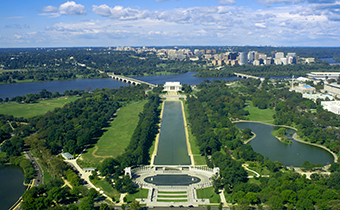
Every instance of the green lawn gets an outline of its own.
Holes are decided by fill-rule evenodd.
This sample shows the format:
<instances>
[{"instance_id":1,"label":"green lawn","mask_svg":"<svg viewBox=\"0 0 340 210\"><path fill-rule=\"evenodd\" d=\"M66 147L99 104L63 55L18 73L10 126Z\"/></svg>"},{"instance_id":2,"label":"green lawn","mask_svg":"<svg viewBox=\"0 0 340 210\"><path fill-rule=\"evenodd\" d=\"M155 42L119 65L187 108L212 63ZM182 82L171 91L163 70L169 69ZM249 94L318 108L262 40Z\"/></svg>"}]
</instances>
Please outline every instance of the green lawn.
<instances>
[{"instance_id":1,"label":"green lawn","mask_svg":"<svg viewBox=\"0 0 340 210\"><path fill-rule=\"evenodd\" d=\"M166 195L160 195L156 196L159 198L186 198L187 196L187 194L175 195L168 194Z\"/></svg>"},{"instance_id":2,"label":"green lawn","mask_svg":"<svg viewBox=\"0 0 340 210\"><path fill-rule=\"evenodd\" d=\"M179 200L175 199L177 200L165 199L157 199L157 202L186 202L189 200L185 199L177 199Z\"/></svg>"},{"instance_id":3,"label":"green lawn","mask_svg":"<svg viewBox=\"0 0 340 210\"><path fill-rule=\"evenodd\" d=\"M83 153L82 157L78 159L78 163L84 167L93 166L97 165L107 157L116 157L124 152L130 141L132 135L138 123L139 119L138 115L143 111L143 107L147 102L147 100L144 100L137 103L134 102L123 107L121 107L116 116L110 124L110 126L106 128L104 133L99 139L96 145L86 151L88 152Z\"/></svg>"},{"instance_id":4,"label":"green lawn","mask_svg":"<svg viewBox=\"0 0 340 210\"><path fill-rule=\"evenodd\" d=\"M246 116L248 117L250 121L255 121L267 123L271 124L275 124L274 123L273 115L275 114L275 110L271 109L260 109L256 107L254 107L251 101L247 100L248 103L249 101L249 107L246 107L243 109L249 111L250 115Z\"/></svg>"},{"instance_id":5,"label":"green lawn","mask_svg":"<svg viewBox=\"0 0 340 210\"><path fill-rule=\"evenodd\" d=\"M137 191L138 190L136 193L132 194L128 194L125 196L127 199L127 201L128 203L133 201L138 198L141 198L146 199L148 195L149 190L147 189L139 189L138 187Z\"/></svg>"},{"instance_id":6,"label":"green lawn","mask_svg":"<svg viewBox=\"0 0 340 210\"><path fill-rule=\"evenodd\" d=\"M16 117L22 117L27 118L39 115L42 115L49 111L51 111L58 107L61 107L68 103L72 102L80 98L81 97L64 97L60 98L45 100L38 101L38 103L28 104L22 103L24 104L14 103L8 103L0 104L0 113L3 114L7 114L12 115Z\"/></svg>"},{"instance_id":7,"label":"green lawn","mask_svg":"<svg viewBox=\"0 0 340 210\"><path fill-rule=\"evenodd\" d=\"M106 194L110 197L113 198L114 196L115 200L115 201L119 201L120 195L120 194L116 189L111 186L111 184L106 181L104 180L106 179L102 179L100 180L96 180L94 184L96 185L94 186L100 187L105 193Z\"/></svg>"},{"instance_id":8,"label":"green lawn","mask_svg":"<svg viewBox=\"0 0 340 210\"><path fill-rule=\"evenodd\" d=\"M187 194L187 191L158 191L158 194Z\"/></svg>"},{"instance_id":9,"label":"green lawn","mask_svg":"<svg viewBox=\"0 0 340 210\"><path fill-rule=\"evenodd\" d=\"M221 202L220 197L220 195L215 193L213 187L208 187L210 188L204 188L203 190L199 189L196 189L197 197L199 199L209 199L210 201L210 203L219 203Z\"/></svg>"},{"instance_id":10,"label":"green lawn","mask_svg":"<svg viewBox=\"0 0 340 210\"><path fill-rule=\"evenodd\" d=\"M200 155L199 148L196 143L196 137L192 134L190 126L187 127L188 133L189 142L190 144L192 153L194 157L195 166L196 165L206 165L205 157ZM183 102L184 108L184 112L186 119L187 123L190 125L190 121L189 123L188 120L189 115L187 105L184 100Z\"/></svg>"}]
</instances>

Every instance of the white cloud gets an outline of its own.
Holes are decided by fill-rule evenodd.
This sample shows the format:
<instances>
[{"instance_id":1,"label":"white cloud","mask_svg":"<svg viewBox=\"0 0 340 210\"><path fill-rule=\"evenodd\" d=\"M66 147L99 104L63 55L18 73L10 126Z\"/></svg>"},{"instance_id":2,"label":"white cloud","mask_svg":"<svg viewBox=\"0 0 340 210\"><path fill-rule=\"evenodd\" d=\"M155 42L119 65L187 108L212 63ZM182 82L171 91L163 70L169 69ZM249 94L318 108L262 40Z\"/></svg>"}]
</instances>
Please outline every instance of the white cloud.
<instances>
[{"instance_id":1,"label":"white cloud","mask_svg":"<svg viewBox=\"0 0 340 210\"><path fill-rule=\"evenodd\" d=\"M84 6L80 4L76 4L74 1L68 1L65 3L60 5L58 10L60 14L65 15L85 15L87 11L86 10Z\"/></svg>"},{"instance_id":2,"label":"white cloud","mask_svg":"<svg viewBox=\"0 0 340 210\"><path fill-rule=\"evenodd\" d=\"M57 7L49 5L40 10L43 12L41 15L47 15L51 17L57 17L61 15L71 15L69 16L78 15L85 15L87 12L86 8L82 5L81 4L77 4L73 1L67 1L59 6L58 10Z\"/></svg>"},{"instance_id":3,"label":"white cloud","mask_svg":"<svg viewBox=\"0 0 340 210\"><path fill-rule=\"evenodd\" d=\"M109 17L115 19L125 20L130 19L143 19L149 16L149 12L145 10L140 10L134 9L128 8L130 7L125 8L121 6L116 6L112 8L105 4L97 6L95 5L92 6L92 11L97 14L105 17Z\"/></svg>"},{"instance_id":4,"label":"white cloud","mask_svg":"<svg viewBox=\"0 0 340 210\"><path fill-rule=\"evenodd\" d=\"M85 45L122 45L166 45L173 44L177 45L200 44L221 44L242 45L246 44L261 45L310 45L324 39L339 40L340 28L340 15L340 3L314 3L312 4L292 5L269 7L256 10L250 7L239 7L234 5L224 6L196 7L169 9L161 11L155 11L119 6L109 6L105 4L92 6L93 13L108 18L90 21L68 22L68 20L46 27L45 31L32 34L17 34L20 40L44 40L51 40L57 45L61 43L69 43L73 45L74 40ZM76 6L80 4L69 1L61 5L57 10L52 6L42 9L49 15L78 15L86 13L85 7ZM23 26L10 25L6 27L19 28ZM11 38L5 37L0 39L0 45L2 40ZM271 0L272 3L280 1Z\"/></svg>"},{"instance_id":5,"label":"white cloud","mask_svg":"<svg viewBox=\"0 0 340 210\"><path fill-rule=\"evenodd\" d=\"M236 3L235 0L219 0L218 3L222 5L226 5L235 4Z\"/></svg>"},{"instance_id":6,"label":"white cloud","mask_svg":"<svg viewBox=\"0 0 340 210\"><path fill-rule=\"evenodd\" d=\"M261 28L266 28L266 27L265 23L255 23L255 26Z\"/></svg>"},{"instance_id":7,"label":"white cloud","mask_svg":"<svg viewBox=\"0 0 340 210\"><path fill-rule=\"evenodd\" d=\"M40 11L50 13L54 13L58 11L57 7L55 7L50 5L45 7Z\"/></svg>"}]
</instances>

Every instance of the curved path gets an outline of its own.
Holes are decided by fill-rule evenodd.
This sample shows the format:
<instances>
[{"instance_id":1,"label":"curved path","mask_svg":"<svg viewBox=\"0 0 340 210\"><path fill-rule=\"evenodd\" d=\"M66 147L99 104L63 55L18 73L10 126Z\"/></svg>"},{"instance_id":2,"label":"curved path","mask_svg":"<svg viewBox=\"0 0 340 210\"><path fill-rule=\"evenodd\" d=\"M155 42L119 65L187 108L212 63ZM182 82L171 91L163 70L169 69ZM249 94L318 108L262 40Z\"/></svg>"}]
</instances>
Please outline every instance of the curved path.
<instances>
[{"instance_id":1,"label":"curved path","mask_svg":"<svg viewBox=\"0 0 340 210\"><path fill-rule=\"evenodd\" d=\"M260 177L261 175L257 172L253 170L248 168L248 164L242 164L242 166L244 169L253 173L256 174L256 177ZM253 178L253 176L248 176L248 178Z\"/></svg>"}]
</instances>

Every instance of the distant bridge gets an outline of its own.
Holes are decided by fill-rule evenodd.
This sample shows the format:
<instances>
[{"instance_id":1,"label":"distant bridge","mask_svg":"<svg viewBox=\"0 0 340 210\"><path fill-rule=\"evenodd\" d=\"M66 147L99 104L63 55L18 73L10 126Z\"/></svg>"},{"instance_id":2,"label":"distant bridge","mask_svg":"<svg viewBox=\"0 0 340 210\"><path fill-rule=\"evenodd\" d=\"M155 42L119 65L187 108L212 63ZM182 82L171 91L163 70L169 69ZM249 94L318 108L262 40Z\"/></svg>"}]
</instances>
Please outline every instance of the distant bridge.
<instances>
[{"instance_id":1,"label":"distant bridge","mask_svg":"<svg viewBox=\"0 0 340 210\"><path fill-rule=\"evenodd\" d=\"M156 87L158 86L144 81L143 81L132 78L126 77L121 75L109 74L109 77L116 80L129 84L134 85L142 84L146 84L150 86L151 87Z\"/></svg>"},{"instance_id":2,"label":"distant bridge","mask_svg":"<svg viewBox=\"0 0 340 210\"><path fill-rule=\"evenodd\" d=\"M249 75L238 73L234 73L234 75L236 75L238 77L246 79L250 78L255 79L261 79L259 80L263 81L266 79L262 78L255 76Z\"/></svg>"}]
</instances>

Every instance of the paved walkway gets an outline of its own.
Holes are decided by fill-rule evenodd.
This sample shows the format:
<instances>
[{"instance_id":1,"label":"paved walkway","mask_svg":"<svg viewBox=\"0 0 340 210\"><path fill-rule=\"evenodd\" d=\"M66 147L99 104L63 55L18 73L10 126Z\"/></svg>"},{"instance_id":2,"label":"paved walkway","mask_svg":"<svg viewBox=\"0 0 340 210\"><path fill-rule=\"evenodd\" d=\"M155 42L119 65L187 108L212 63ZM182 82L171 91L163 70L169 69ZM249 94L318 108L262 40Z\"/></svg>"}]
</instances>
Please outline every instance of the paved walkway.
<instances>
[{"instance_id":1,"label":"paved walkway","mask_svg":"<svg viewBox=\"0 0 340 210\"><path fill-rule=\"evenodd\" d=\"M92 184L92 183L89 178L89 176L93 173L91 172L86 172L76 163L77 159L82 155L80 154L76 159L70 160L64 160L65 162L70 164L71 165L79 172L80 176L87 184L85 185L88 189L93 188L95 189L102 195L107 199L113 203L115 203L114 202L111 197L110 197L104 193L101 189Z\"/></svg>"},{"instance_id":2,"label":"paved walkway","mask_svg":"<svg viewBox=\"0 0 340 210\"><path fill-rule=\"evenodd\" d=\"M242 166L244 169L253 173L256 174L256 177L260 177L260 174L257 172L253 170L248 168L249 165L247 164L242 164ZM253 176L248 176L248 178L253 178Z\"/></svg>"}]
</instances>

